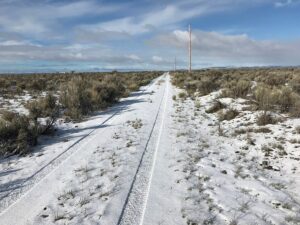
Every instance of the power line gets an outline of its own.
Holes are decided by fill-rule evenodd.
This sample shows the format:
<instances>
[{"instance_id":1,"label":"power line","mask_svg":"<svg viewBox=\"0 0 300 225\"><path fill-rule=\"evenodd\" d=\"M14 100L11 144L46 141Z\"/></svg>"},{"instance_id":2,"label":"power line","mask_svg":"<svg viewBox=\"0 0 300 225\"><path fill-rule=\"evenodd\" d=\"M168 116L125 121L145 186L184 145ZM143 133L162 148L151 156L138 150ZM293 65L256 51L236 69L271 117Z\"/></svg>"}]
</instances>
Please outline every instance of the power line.
<instances>
[{"instance_id":1,"label":"power line","mask_svg":"<svg viewBox=\"0 0 300 225\"><path fill-rule=\"evenodd\" d=\"M177 68L177 59L175 55L174 64L174 72L176 72Z\"/></svg>"},{"instance_id":2,"label":"power line","mask_svg":"<svg viewBox=\"0 0 300 225\"><path fill-rule=\"evenodd\" d=\"M189 70L190 74L192 70L192 61L191 63L192 59L192 47L191 32L191 26L189 23L189 30L188 28L189 36Z\"/></svg>"}]
</instances>

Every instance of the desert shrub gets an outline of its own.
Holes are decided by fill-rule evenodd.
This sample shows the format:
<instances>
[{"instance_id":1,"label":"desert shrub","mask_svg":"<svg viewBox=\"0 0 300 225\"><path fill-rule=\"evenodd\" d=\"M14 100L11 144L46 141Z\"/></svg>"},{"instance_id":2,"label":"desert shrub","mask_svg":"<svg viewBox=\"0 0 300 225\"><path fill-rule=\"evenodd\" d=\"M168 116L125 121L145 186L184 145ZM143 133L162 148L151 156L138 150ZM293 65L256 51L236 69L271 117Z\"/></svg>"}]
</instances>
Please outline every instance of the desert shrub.
<instances>
[{"instance_id":1,"label":"desert shrub","mask_svg":"<svg viewBox=\"0 0 300 225\"><path fill-rule=\"evenodd\" d=\"M265 110L269 110L273 109L273 105L275 104L276 100L273 96L274 96L274 94L273 90L269 87L264 85L261 85L257 87L254 93L254 96L256 101L258 105L258 109Z\"/></svg>"},{"instance_id":2,"label":"desert shrub","mask_svg":"<svg viewBox=\"0 0 300 225\"><path fill-rule=\"evenodd\" d=\"M239 115L239 112L237 110L233 109L228 109L230 110L224 110L219 113L219 117L218 117L220 121L229 120L231 120L235 118Z\"/></svg>"},{"instance_id":3,"label":"desert shrub","mask_svg":"<svg viewBox=\"0 0 300 225\"><path fill-rule=\"evenodd\" d=\"M215 81L215 80L209 77L206 77L204 78L199 82L197 86L197 90L203 95L206 95L218 89L219 87L219 86Z\"/></svg>"},{"instance_id":4,"label":"desert shrub","mask_svg":"<svg viewBox=\"0 0 300 225\"><path fill-rule=\"evenodd\" d=\"M214 104L205 111L207 113L214 113L222 109L226 108L226 105L221 102L217 100L216 100L212 103Z\"/></svg>"},{"instance_id":5,"label":"desert shrub","mask_svg":"<svg viewBox=\"0 0 300 225\"><path fill-rule=\"evenodd\" d=\"M300 98L297 94L293 92L291 88L287 87L275 88L271 88L267 86L262 85L258 87L257 88L254 95L256 101L258 105L258 109L269 111L272 110L278 110L283 113L291 112L291 114L294 110L294 114L296 117L297 113L297 110L296 105L299 105L300 99Z\"/></svg>"},{"instance_id":6,"label":"desert shrub","mask_svg":"<svg viewBox=\"0 0 300 225\"><path fill-rule=\"evenodd\" d=\"M277 96L277 104L279 105L281 113L282 112L289 112L292 107L294 106L295 100L296 97L291 89L287 87L283 87L280 92L281 93Z\"/></svg>"},{"instance_id":7,"label":"desert shrub","mask_svg":"<svg viewBox=\"0 0 300 225\"><path fill-rule=\"evenodd\" d=\"M251 82L247 80L240 80L236 81L233 81L229 82L224 86L227 87L223 90L222 95L223 97L227 97L238 98L238 97L245 98L248 94L251 88Z\"/></svg>"},{"instance_id":8,"label":"desert shrub","mask_svg":"<svg viewBox=\"0 0 300 225\"><path fill-rule=\"evenodd\" d=\"M35 91L42 91L46 89L47 81L46 83L44 79L34 79L30 86L30 90L31 89Z\"/></svg>"},{"instance_id":9,"label":"desert shrub","mask_svg":"<svg viewBox=\"0 0 300 225\"><path fill-rule=\"evenodd\" d=\"M6 111L0 111L0 155L24 154L30 151L30 147L36 145L39 134L45 134L51 131L60 111L68 115L74 119L79 119L83 116L95 110L104 108L117 101L129 91L138 89L141 85L145 85L155 78L162 74L159 72L115 73L87 73L45 74L13 75L6 75L0 76L0 89L1 97L14 97L18 90L24 90L30 93L35 100L26 104L29 114L28 116ZM59 96L59 105L57 99L53 94L49 94L44 97L39 98L42 91L51 91Z\"/></svg>"},{"instance_id":10,"label":"desert shrub","mask_svg":"<svg viewBox=\"0 0 300 225\"><path fill-rule=\"evenodd\" d=\"M262 126L269 124L274 124L278 122L278 121L275 117L271 115L272 114L265 111L261 113L257 116L256 121L257 125Z\"/></svg>"},{"instance_id":11,"label":"desert shrub","mask_svg":"<svg viewBox=\"0 0 300 225\"><path fill-rule=\"evenodd\" d=\"M290 81L289 85L292 89L292 90L298 94L300 94L300 76L296 76Z\"/></svg>"},{"instance_id":12,"label":"desert shrub","mask_svg":"<svg viewBox=\"0 0 300 225\"><path fill-rule=\"evenodd\" d=\"M10 121L10 122L15 118L16 114L16 113L11 111L5 110L1 110L0 115L1 113L1 118L6 121Z\"/></svg>"},{"instance_id":13,"label":"desert shrub","mask_svg":"<svg viewBox=\"0 0 300 225\"><path fill-rule=\"evenodd\" d=\"M197 91L202 95L206 95L212 92L213 91L218 90L220 86L220 79L223 75L222 72L215 70L211 70L203 71L205 70L201 71L195 71L191 73L183 72L177 72L173 75L172 79L172 83L180 88L185 89L190 97L191 96Z\"/></svg>"},{"instance_id":14,"label":"desert shrub","mask_svg":"<svg viewBox=\"0 0 300 225\"><path fill-rule=\"evenodd\" d=\"M5 119L0 120L0 155L25 154L29 152L29 147L37 144L38 129L34 123L31 123L30 119L26 116L15 113L13 117L10 117L10 120L3 120Z\"/></svg>"},{"instance_id":15,"label":"desert shrub","mask_svg":"<svg viewBox=\"0 0 300 225\"><path fill-rule=\"evenodd\" d=\"M92 88L92 99L94 104L94 108L96 106L95 110L103 108L108 106L117 101L123 96L125 92L125 88L119 79L115 76L108 76L100 83Z\"/></svg>"},{"instance_id":16,"label":"desert shrub","mask_svg":"<svg viewBox=\"0 0 300 225\"><path fill-rule=\"evenodd\" d=\"M133 82L127 85L127 90L128 88L129 92L136 91L138 90L140 86L139 85L139 84Z\"/></svg>"},{"instance_id":17,"label":"desert shrub","mask_svg":"<svg viewBox=\"0 0 300 225\"><path fill-rule=\"evenodd\" d=\"M293 106L290 110L290 116L292 117L299 118L300 116L300 100L296 100Z\"/></svg>"},{"instance_id":18,"label":"desert shrub","mask_svg":"<svg viewBox=\"0 0 300 225\"><path fill-rule=\"evenodd\" d=\"M295 129L295 130L299 135L300 133L300 126L297 126Z\"/></svg>"},{"instance_id":19,"label":"desert shrub","mask_svg":"<svg viewBox=\"0 0 300 225\"><path fill-rule=\"evenodd\" d=\"M37 100L31 102L26 105L26 106L29 111L29 116L39 128L41 134L45 134L50 132L53 130L53 126L55 123L59 115L59 106L57 102L57 98L53 95L52 94L48 94L44 97L42 97ZM39 125L38 120L40 118L46 118L45 124L43 124L43 126Z\"/></svg>"},{"instance_id":20,"label":"desert shrub","mask_svg":"<svg viewBox=\"0 0 300 225\"><path fill-rule=\"evenodd\" d=\"M91 84L85 79L81 77L74 77L73 79L61 88L60 101L65 110L65 114L70 117L77 120L82 118L83 115L87 115L88 113L92 112L93 106L90 89Z\"/></svg>"},{"instance_id":21,"label":"desert shrub","mask_svg":"<svg viewBox=\"0 0 300 225\"><path fill-rule=\"evenodd\" d=\"M285 85L286 81L287 83L287 78L285 74L282 74L275 71L274 72L268 71L267 71L260 74L262 75L258 77L257 81L262 82L267 85L272 86L280 86Z\"/></svg>"},{"instance_id":22,"label":"desert shrub","mask_svg":"<svg viewBox=\"0 0 300 225\"><path fill-rule=\"evenodd\" d=\"M179 98L181 99L185 99L187 96L185 92L180 92L178 95Z\"/></svg>"},{"instance_id":23,"label":"desert shrub","mask_svg":"<svg viewBox=\"0 0 300 225\"><path fill-rule=\"evenodd\" d=\"M130 91L137 90L140 86L148 84L154 78L160 74L158 73L145 73L143 77L142 75L138 73L118 74L109 74L99 77L95 75L97 77L77 76L73 77L68 83L62 86L60 93L60 103L62 104L66 116L69 116L73 119L78 120L96 110L103 109L118 101L120 98L128 95Z\"/></svg>"}]
</instances>

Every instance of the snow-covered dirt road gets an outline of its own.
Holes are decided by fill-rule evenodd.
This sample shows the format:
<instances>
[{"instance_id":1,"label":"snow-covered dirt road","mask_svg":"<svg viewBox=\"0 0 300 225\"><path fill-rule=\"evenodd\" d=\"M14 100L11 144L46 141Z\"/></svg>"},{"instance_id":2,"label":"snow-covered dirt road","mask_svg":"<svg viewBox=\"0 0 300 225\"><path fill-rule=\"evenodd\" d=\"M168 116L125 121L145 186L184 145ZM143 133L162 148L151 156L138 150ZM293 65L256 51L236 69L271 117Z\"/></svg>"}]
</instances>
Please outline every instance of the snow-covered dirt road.
<instances>
[{"instance_id":1,"label":"snow-covered dirt road","mask_svg":"<svg viewBox=\"0 0 300 225\"><path fill-rule=\"evenodd\" d=\"M0 224L10 225L21 224L159 224L181 224L179 201L171 184L172 174L169 165L173 159L166 157L166 153L172 152L169 137L170 115L172 90L169 75L165 74L138 92L134 93L107 111L91 118L87 121L77 124L72 129L66 126L61 134L53 140L44 140L45 146L29 156L22 159L14 158L1 162L1 174L0 189L1 205Z\"/></svg>"}]
</instances>

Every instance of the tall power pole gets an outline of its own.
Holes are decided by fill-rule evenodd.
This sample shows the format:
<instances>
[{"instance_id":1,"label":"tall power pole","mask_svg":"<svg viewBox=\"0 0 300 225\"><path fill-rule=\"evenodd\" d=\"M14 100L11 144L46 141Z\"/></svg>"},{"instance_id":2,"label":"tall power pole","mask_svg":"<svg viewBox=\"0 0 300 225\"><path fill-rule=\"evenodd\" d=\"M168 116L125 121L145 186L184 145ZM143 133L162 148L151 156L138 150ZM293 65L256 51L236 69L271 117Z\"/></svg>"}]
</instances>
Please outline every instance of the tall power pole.
<instances>
[{"instance_id":1,"label":"tall power pole","mask_svg":"<svg viewBox=\"0 0 300 225\"><path fill-rule=\"evenodd\" d=\"M174 72L176 72L177 68L177 60L175 55L174 64Z\"/></svg>"},{"instance_id":2,"label":"tall power pole","mask_svg":"<svg viewBox=\"0 0 300 225\"><path fill-rule=\"evenodd\" d=\"M191 26L189 23L189 70L190 74L192 70L192 47L191 32Z\"/></svg>"}]
</instances>

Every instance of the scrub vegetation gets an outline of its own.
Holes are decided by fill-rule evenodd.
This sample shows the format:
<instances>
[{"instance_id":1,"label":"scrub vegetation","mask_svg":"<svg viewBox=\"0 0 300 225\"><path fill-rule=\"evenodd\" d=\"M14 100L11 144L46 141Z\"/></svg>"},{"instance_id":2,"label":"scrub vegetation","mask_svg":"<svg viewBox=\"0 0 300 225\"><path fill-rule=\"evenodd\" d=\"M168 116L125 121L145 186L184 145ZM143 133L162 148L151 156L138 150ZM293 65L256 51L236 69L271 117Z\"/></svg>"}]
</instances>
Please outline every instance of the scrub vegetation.
<instances>
[{"instance_id":1,"label":"scrub vegetation","mask_svg":"<svg viewBox=\"0 0 300 225\"><path fill-rule=\"evenodd\" d=\"M32 146L35 146L38 142L38 136L53 133L56 121L60 118L66 121L79 121L96 111L104 109L119 101L120 98L128 96L131 92L136 91L142 86L146 85L152 80L161 74L158 72L137 72L125 73L114 72L110 73L77 73L55 74L38 74L16 75L0 75L0 155L7 156L15 154L25 154L30 152ZM25 108L21 112L19 108Z\"/></svg>"},{"instance_id":2,"label":"scrub vegetation","mask_svg":"<svg viewBox=\"0 0 300 225\"><path fill-rule=\"evenodd\" d=\"M178 135L173 147L183 154L181 162L183 176L177 179L188 187L182 206L182 218L186 220L186 224L299 224L299 213L300 209L298 201L299 173L299 163L300 157L299 146L300 102L300 68L241 68L237 69L207 69L190 73L181 71L173 73L172 83L178 87L174 100L174 130L180 129L182 135ZM181 93L185 93L185 100L179 100ZM197 102L201 102L200 108Z\"/></svg>"}]
</instances>

